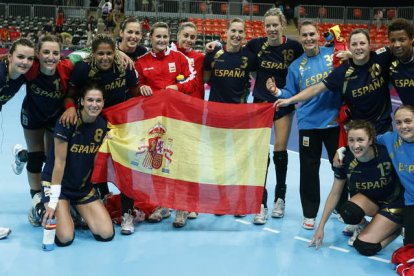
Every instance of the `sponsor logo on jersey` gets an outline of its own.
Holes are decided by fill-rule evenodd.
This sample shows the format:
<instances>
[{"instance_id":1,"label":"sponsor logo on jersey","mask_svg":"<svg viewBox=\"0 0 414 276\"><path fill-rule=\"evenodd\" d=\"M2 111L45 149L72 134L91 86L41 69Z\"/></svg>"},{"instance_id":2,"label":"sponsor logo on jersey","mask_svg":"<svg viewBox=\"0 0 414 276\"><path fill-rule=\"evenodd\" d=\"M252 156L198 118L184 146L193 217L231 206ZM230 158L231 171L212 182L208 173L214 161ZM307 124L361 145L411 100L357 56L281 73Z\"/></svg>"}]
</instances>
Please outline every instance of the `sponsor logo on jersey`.
<instances>
[{"instance_id":1,"label":"sponsor logo on jersey","mask_svg":"<svg viewBox=\"0 0 414 276\"><path fill-rule=\"evenodd\" d=\"M176 71L176 66L174 62L172 63L168 63L169 71L171 73L177 72Z\"/></svg>"}]
</instances>

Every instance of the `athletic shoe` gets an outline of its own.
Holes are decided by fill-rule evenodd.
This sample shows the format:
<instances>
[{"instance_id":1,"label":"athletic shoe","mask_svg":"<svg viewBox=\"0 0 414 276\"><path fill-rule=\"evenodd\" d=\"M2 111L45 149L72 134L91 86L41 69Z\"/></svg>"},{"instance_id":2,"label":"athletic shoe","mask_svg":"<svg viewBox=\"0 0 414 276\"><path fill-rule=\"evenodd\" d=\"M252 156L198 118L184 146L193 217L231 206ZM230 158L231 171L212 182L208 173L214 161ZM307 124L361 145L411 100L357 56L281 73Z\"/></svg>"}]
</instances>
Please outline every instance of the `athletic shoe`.
<instances>
[{"instance_id":1,"label":"athletic shoe","mask_svg":"<svg viewBox=\"0 0 414 276\"><path fill-rule=\"evenodd\" d=\"M4 239L11 233L11 229L2 227L0 227L0 239Z\"/></svg>"},{"instance_id":2,"label":"athletic shoe","mask_svg":"<svg viewBox=\"0 0 414 276\"><path fill-rule=\"evenodd\" d=\"M198 213L196 212L191 212L189 213L187 218L190 219L196 219L198 217Z\"/></svg>"},{"instance_id":3,"label":"athletic shoe","mask_svg":"<svg viewBox=\"0 0 414 276\"><path fill-rule=\"evenodd\" d=\"M41 202L41 193L39 192L35 194L32 199L32 207L29 211L28 215L28 219L30 224L35 227L40 227L42 218L41 219L42 211L39 207L42 207L43 205Z\"/></svg>"},{"instance_id":4,"label":"athletic shoe","mask_svg":"<svg viewBox=\"0 0 414 276\"><path fill-rule=\"evenodd\" d=\"M364 219L364 220L365 221L360 224L356 225L355 224L356 228L351 238L349 238L348 243L349 246L353 246L353 244L356 239L362 230L367 226L368 222Z\"/></svg>"},{"instance_id":5,"label":"athletic shoe","mask_svg":"<svg viewBox=\"0 0 414 276\"><path fill-rule=\"evenodd\" d=\"M262 203L261 206L260 213L259 213L254 216L253 223L257 225L262 225L266 223L268 215L267 214L267 207L266 209Z\"/></svg>"},{"instance_id":6,"label":"athletic shoe","mask_svg":"<svg viewBox=\"0 0 414 276\"><path fill-rule=\"evenodd\" d=\"M27 150L26 150L19 144L15 144L12 149L12 153L15 159L12 163L11 165L13 170L16 175L20 175L22 172L27 161Z\"/></svg>"},{"instance_id":7,"label":"athletic shoe","mask_svg":"<svg viewBox=\"0 0 414 276\"><path fill-rule=\"evenodd\" d=\"M234 217L239 218L245 217L247 215L243 214L235 214Z\"/></svg>"},{"instance_id":8,"label":"athletic shoe","mask_svg":"<svg viewBox=\"0 0 414 276\"><path fill-rule=\"evenodd\" d=\"M271 217L274 218L280 218L284 217L285 207L285 203L283 199L279 198L278 198L276 202L275 201L274 206L272 210Z\"/></svg>"},{"instance_id":9,"label":"athletic shoe","mask_svg":"<svg viewBox=\"0 0 414 276\"><path fill-rule=\"evenodd\" d=\"M179 228L183 227L187 224L186 223L188 216L189 213L187 211L183 211L177 210L176 212L176 216L174 221L173 224L174 227Z\"/></svg>"},{"instance_id":10,"label":"athletic shoe","mask_svg":"<svg viewBox=\"0 0 414 276\"><path fill-rule=\"evenodd\" d=\"M157 207L153 213L148 217L148 222L152 223L156 223L161 221L165 218L167 218L171 216L170 210L167 208L161 207Z\"/></svg>"},{"instance_id":11,"label":"athletic shoe","mask_svg":"<svg viewBox=\"0 0 414 276\"><path fill-rule=\"evenodd\" d=\"M134 231L133 216L129 213L124 213L123 217L122 215L121 230L121 234L124 235L130 235L134 233Z\"/></svg>"},{"instance_id":12,"label":"athletic shoe","mask_svg":"<svg viewBox=\"0 0 414 276\"><path fill-rule=\"evenodd\" d=\"M307 218L305 217L303 221L303 223L302 227L305 229L309 230L313 230L315 226L315 218Z\"/></svg>"},{"instance_id":13,"label":"athletic shoe","mask_svg":"<svg viewBox=\"0 0 414 276\"><path fill-rule=\"evenodd\" d=\"M353 235L355 231L358 226L356 225L347 224L342 231L342 234L346 236L351 236L349 237L353 236Z\"/></svg>"},{"instance_id":14,"label":"athletic shoe","mask_svg":"<svg viewBox=\"0 0 414 276\"><path fill-rule=\"evenodd\" d=\"M145 214L142 210L135 208L134 209L132 213L133 219L133 224L137 224L144 221L145 219Z\"/></svg>"},{"instance_id":15,"label":"athletic shoe","mask_svg":"<svg viewBox=\"0 0 414 276\"><path fill-rule=\"evenodd\" d=\"M41 225L41 221L37 214L37 213L34 207L33 207L29 209L28 216L28 220L30 224L34 227L40 227Z\"/></svg>"}]
</instances>

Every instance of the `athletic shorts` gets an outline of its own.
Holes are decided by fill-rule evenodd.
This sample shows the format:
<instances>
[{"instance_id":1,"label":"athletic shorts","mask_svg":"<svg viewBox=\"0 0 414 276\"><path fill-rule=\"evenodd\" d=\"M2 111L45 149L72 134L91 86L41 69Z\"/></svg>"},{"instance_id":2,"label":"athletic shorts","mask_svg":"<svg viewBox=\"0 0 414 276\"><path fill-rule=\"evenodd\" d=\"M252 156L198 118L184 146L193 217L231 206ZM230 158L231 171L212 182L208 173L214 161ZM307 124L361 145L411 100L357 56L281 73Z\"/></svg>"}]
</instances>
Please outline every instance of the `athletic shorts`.
<instances>
[{"instance_id":1,"label":"athletic shorts","mask_svg":"<svg viewBox=\"0 0 414 276\"><path fill-rule=\"evenodd\" d=\"M296 110L295 105L290 105L288 106L279 108L279 110L275 111L274 114L273 121L275 121L289 114L290 114ZM263 100L256 97L254 97L253 103L258 103L267 102Z\"/></svg>"},{"instance_id":2,"label":"athletic shorts","mask_svg":"<svg viewBox=\"0 0 414 276\"><path fill-rule=\"evenodd\" d=\"M100 199L99 195L91 183L87 184L79 189L70 189L62 185L61 189L61 193L59 199L71 201L70 202L71 205L80 205L89 203ZM51 183L47 181L42 181L42 202L45 203L49 202L50 187Z\"/></svg>"},{"instance_id":3,"label":"athletic shorts","mask_svg":"<svg viewBox=\"0 0 414 276\"><path fill-rule=\"evenodd\" d=\"M39 129L46 129L52 132L54 131L54 129L56 122L60 117L61 116L61 112L57 112L57 114L46 119L44 118L39 118L42 116L39 116L34 112L24 108L22 108L21 113L21 124L24 129L34 130Z\"/></svg>"},{"instance_id":4,"label":"athletic shorts","mask_svg":"<svg viewBox=\"0 0 414 276\"><path fill-rule=\"evenodd\" d=\"M398 224L402 224L403 220L403 214L404 202L403 198L402 198L390 203L380 203L382 202L377 203L379 207L379 211L378 213L384 216L394 222Z\"/></svg>"}]
</instances>

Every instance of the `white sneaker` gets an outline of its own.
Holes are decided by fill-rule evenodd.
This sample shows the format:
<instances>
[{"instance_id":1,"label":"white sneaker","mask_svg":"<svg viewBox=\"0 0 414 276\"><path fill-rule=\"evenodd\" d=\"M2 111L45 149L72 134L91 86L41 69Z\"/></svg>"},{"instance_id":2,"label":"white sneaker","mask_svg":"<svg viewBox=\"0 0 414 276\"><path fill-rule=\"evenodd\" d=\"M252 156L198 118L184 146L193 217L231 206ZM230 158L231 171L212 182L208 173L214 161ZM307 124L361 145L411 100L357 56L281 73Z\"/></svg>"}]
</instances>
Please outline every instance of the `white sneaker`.
<instances>
[{"instance_id":1,"label":"white sneaker","mask_svg":"<svg viewBox=\"0 0 414 276\"><path fill-rule=\"evenodd\" d=\"M12 163L11 165L13 170L16 175L20 175L22 172L27 161L27 150L23 148L20 144L15 144L12 149L12 153L15 159ZM19 158L19 154L21 153L24 154L24 158Z\"/></svg>"},{"instance_id":2,"label":"white sneaker","mask_svg":"<svg viewBox=\"0 0 414 276\"><path fill-rule=\"evenodd\" d=\"M157 223L162 221L162 220L171 216L171 213L169 208L161 207L157 207L154 211L148 218L148 222L153 223Z\"/></svg>"},{"instance_id":3,"label":"white sneaker","mask_svg":"<svg viewBox=\"0 0 414 276\"><path fill-rule=\"evenodd\" d=\"M285 201L283 199L279 198L278 198L276 202L275 201L274 206L272 210L271 217L274 218L280 218L284 217L285 207Z\"/></svg>"},{"instance_id":4,"label":"white sneaker","mask_svg":"<svg viewBox=\"0 0 414 276\"><path fill-rule=\"evenodd\" d=\"M188 215L188 219L196 219L198 217L198 213L196 212L190 212Z\"/></svg>"},{"instance_id":5,"label":"white sneaker","mask_svg":"<svg viewBox=\"0 0 414 276\"><path fill-rule=\"evenodd\" d=\"M267 212L268 211L267 208L266 209L262 203L261 206L260 213L259 213L254 216L253 223L257 225L264 225L266 223L268 215Z\"/></svg>"},{"instance_id":6,"label":"white sneaker","mask_svg":"<svg viewBox=\"0 0 414 276\"><path fill-rule=\"evenodd\" d=\"M188 216L189 212L185 211L177 210L176 212L176 216L174 222L173 221L173 226L177 228L181 228L185 226Z\"/></svg>"},{"instance_id":7,"label":"white sneaker","mask_svg":"<svg viewBox=\"0 0 414 276\"><path fill-rule=\"evenodd\" d=\"M124 213L123 217L122 215L121 230L121 234L124 235L130 235L134 233L134 231L133 216L129 213Z\"/></svg>"},{"instance_id":8,"label":"white sneaker","mask_svg":"<svg viewBox=\"0 0 414 276\"><path fill-rule=\"evenodd\" d=\"M315 226L315 218L307 218L305 217L303 221L303 223L302 227L305 229L309 230L313 230Z\"/></svg>"},{"instance_id":9,"label":"white sneaker","mask_svg":"<svg viewBox=\"0 0 414 276\"><path fill-rule=\"evenodd\" d=\"M2 227L0 227L0 239L4 239L5 238L11 233L11 229Z\"/></svg>"},{"instance_id":10,"label":"white sneaker","mask_svg":"<svg viewBox=\"0 0 414 276\"><path fill-rule=\"evenodd\" d=\"M40 192L39 192L35 194L32 199L32 209L31 207L28 213L28 220L30 224L34 227L40 227L41 225L41 217L38 215L40 215L37 211L37 207L40 202L41 204L41 199L42 197Z\"/></svg>"},{"instance_id":11,"label":"white sneaker","mask_svg":"<svg viewBox=\"0 0 414 276\"><path fill-rule=\"evenodd\" d=\"M360 224L356 225L355 224L356 228L351 238L349 238L348 243L349 246L353 246L353 244L356 239L360 233L368 224L368 223L364 218L364 222L363 222Z\"/></svg>"},{"instance_id":12,"label":"white sneaker","mask_svg":"<svg viewBox=\"0 0 414 276\"><path fill-rule=\"evenodd\" d=\"M353 236L354 233L358 226L356 225L347 224L342 231L342 234L346 236Z\"/></svg>"}]
</instances>

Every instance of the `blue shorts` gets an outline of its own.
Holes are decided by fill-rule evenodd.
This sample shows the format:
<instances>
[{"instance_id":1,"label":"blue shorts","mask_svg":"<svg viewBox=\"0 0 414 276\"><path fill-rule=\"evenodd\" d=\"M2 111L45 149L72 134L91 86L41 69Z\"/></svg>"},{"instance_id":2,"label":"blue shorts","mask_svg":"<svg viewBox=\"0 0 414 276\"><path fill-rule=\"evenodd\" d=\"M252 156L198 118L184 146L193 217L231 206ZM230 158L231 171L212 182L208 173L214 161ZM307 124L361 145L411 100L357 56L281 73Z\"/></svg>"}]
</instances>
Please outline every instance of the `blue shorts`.
<instances>
[{"instance_id":1,"label":"blue shorts","mask_svg":"<svg viewBox=\"0 0 414 276\"><path fill-rule=\"evenodd\" d=\"M65 200L69 201L71 205L77 205L86 204L100 199L99 195L91 183L87 184L79 189L70 189L62 185L61 189L61 193L59 199ZM42 181L42 202L45 203L49 202L49 198L50 188L51 183L47 181Z\"/></svg>"},{"instance_id":2,"label":"blue shorts","mask_svg":"<svg viewBox=\"0 0 414 276\"><path fill-rule=\"evenodd\" d=\"M379 205L379 209L380 209L378 213L384 216L394 222L398 224L402 224L403 220L403 214L404 202L403 198L399 198L399 199L390 203L381 203L383 202L376 203Z\"/></svg>"},{"instance_id":3,"label":"blue shorts","mask_svg":"<svg viewBox=\"0 0 414 276\"><path fill-rule=\"evenodd\" d=\"M290 105L288 106L279 108L279 110L275 111L274 114L273 121L275 121L289 114L290 114L296 110L295 105ZM256 97L254 97L253 103L257 103L268 102Z\"/></svg>"},{"instance_id":4,"label":"blue shorts","mask_svg":"<svg viewBox=\"0 0 414 276\"><path fill-rule=\"evenodd\" d=\"M63 112L63 108L61 109L59 108L54 114L46 115L41 112L42 111L38 111L33 107L31 107L27 101L24 101L22 106L20 120L21 120L21 124L24 129L34 130L39 129L46 129L53 132L56 122L60 117Z\"/></svg>"}]
</instances>

